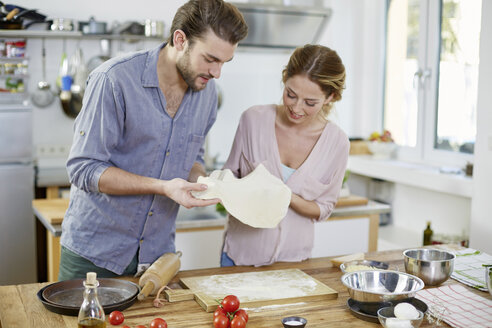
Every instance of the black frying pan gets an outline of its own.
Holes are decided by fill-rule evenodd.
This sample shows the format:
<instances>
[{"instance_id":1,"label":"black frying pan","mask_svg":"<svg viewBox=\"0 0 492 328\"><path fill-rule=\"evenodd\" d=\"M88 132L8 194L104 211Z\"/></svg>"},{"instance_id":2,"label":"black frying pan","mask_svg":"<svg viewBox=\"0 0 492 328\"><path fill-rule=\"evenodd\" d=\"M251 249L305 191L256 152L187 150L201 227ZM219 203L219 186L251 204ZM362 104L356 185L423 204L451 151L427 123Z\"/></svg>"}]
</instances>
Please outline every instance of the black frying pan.
<instances>
[{"instance_id":1,"label":"black frying pan","mask_svg":"<svg viewBox=\"0 0 492 328\"><path fill-rule=\"evenodd\" d=\"M50 284L40 289L37 294L38 298L47 309L52 312L64 315L77 316L83 300L83 294L84 290L83 283L84 279L73 279ZM122 311L135 303L140 290L139 286L132 282L120 279L106 278L98 278L99 283L98 292L98 298L106 314L108 314L115 310Z\"/></svg>"},{"instance_id":2,"label":"black frying pan","mask_svg":"<svg viewBox=\"0 0 492 328\"><path fill-rule=\"evenodd\" d=\"M0 21L0 29L23 29L24 16L25 16L36 11L35 9L31 9L29 10L24 10L22 11L10 18L8 14L1 18ZM3 11L2 14L3 16Z\"/></svg>"}]
</instances>

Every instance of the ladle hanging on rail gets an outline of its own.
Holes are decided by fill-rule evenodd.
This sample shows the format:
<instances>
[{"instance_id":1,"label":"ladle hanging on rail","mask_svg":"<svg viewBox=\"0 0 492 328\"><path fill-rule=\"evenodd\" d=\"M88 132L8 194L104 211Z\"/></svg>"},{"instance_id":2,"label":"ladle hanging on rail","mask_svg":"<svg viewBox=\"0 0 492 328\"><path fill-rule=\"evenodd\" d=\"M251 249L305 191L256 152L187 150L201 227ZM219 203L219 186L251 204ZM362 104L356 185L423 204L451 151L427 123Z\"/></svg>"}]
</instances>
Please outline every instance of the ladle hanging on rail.
<instances>
[{"instance_id":1,"label":"ladle hanging on rail","mask_svg":"<svg viewBox=\"0 0 492 328\"><path fill-rule=\"evenodd\" d=\"M44 108L52 104L55 98L55 94L52 92L51 87L46 78L46 56L45 39L42 37L41 57L42 61L41 65L42 67L42 80L38 82L37 89L32 93L31 98L32 103L37 107Z\"/></svg>"}]
</instances>

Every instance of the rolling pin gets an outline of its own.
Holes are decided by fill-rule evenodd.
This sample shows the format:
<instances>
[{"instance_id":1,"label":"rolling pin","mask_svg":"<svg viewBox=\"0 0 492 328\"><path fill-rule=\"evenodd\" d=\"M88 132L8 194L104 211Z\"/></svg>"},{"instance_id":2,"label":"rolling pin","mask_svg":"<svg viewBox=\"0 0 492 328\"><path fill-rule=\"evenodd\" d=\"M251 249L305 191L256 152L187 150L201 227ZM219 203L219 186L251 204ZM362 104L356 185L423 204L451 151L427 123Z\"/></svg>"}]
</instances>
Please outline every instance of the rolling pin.
<instances>
[{"instance_id":1,"label":"rolling pin","mask_svg":"<svg viewBox=\"0 0 492 328\"><path fill-rule=\"evenodd\" d=\"M175 275L176 275L180 268L180 258L182 253L179 251L175 253L165 253L154 262L143 274L139 279L139 283L141 290L138 296L138 300L142 300L148 296L157 292L162 286L166 286Z\"/></svg>"}]
</instances>

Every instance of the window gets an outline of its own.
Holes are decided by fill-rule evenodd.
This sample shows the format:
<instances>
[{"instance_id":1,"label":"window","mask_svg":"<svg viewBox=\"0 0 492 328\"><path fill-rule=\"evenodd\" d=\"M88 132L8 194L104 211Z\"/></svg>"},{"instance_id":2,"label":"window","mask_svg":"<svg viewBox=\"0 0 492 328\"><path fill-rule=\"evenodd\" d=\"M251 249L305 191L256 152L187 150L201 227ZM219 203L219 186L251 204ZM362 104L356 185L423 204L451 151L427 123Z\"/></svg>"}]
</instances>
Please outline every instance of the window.
<instances>
[{"instance_id":1,"label":"window","mask_svg":"<svg viewBox=\"0 0 492 328\"><path fill-rule=\"evenodd\" d=\"M391 131L396 143L400 145L400 154L402 158L428 160L445 164L461 165L472 157L476 132L476 113L478 78L481 0L389 0L386 52L384 111L384 128Z\"/></svg>"}]
</instances>

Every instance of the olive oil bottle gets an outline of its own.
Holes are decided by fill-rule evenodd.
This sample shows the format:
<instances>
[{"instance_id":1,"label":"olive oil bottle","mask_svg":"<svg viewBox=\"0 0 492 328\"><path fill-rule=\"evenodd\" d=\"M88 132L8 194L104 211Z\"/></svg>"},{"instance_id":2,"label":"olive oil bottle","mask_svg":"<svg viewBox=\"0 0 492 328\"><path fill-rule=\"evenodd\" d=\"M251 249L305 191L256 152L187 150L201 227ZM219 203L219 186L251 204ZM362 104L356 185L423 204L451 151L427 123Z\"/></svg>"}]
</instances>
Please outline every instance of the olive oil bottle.
<instances>
[{"instance_id":1,"label":"olive oil bottle","mask_svg":"<svg viewBox=\"0 0 492 328\"><path fill-rule=\"evenodd\" d=\"M84 294L84 298L78 315L78 327L81 328L106 328L105 316L103 308L100 303L97 296L97 287L99 286L99 282L96 279L96 272L88 272L86 279L83 283L85 288Z\"/></svg>"},{"instance_id":2,"label":"olive oil bottle","mask_svg":"<svg viewBox=\"0 0 492 328\"><path fill-rule=\"evenodd\" d=\"M429 245L431 245L432 241L433 230L431 228L431 222L429 221L427 221L427 226L423 234L423 244L424 246Z\"/></svg>"}]
</instances>

